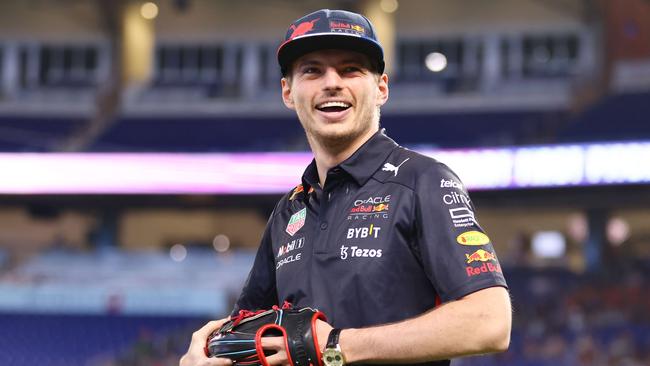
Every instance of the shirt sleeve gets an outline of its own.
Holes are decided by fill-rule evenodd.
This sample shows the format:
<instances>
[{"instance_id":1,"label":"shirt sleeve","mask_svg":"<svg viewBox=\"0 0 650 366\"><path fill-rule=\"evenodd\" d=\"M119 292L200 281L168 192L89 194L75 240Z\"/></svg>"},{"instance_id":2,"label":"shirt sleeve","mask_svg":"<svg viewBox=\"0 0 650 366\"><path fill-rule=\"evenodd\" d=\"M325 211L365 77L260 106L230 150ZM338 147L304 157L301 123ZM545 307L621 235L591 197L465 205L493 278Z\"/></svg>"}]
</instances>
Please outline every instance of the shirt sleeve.
<instances>
[{"instance_id":1,"label":"shirt sleeve","mask_svg":"<svg viewBox=\"0 0 650 366\"><path fill-rule=\"evenodd\" d=\"M244 285L241 293L235 304L232 315L236 315L241 309L250 310L268 309L278 303L276 285L274 258L272 252L272 240L271 229L274 214L272 214L268 222L255 258L253 266Z\"/></svg>"},{"instance_id":2,"label":"shirt sleeve","mask_svg":"<svg viewBox=\"0 0 650 366\"><path fill-rule=\"evenodd\" d=\"M418 177L415 190L416 242L424 269L443 302L457 299L471 293L488 287L499 286L507 287L504 277L491 241L478 222L473 204L463 184L456 174L444 164L436 162Z\"/></svg>"}]
</instances>

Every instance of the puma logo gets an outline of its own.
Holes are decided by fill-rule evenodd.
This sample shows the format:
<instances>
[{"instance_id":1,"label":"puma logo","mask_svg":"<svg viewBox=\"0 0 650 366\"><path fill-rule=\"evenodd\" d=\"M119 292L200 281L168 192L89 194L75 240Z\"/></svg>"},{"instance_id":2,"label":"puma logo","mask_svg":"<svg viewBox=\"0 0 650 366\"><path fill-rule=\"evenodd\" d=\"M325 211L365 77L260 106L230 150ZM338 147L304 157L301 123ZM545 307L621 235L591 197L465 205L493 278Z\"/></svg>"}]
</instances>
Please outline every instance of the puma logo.
<instances>
[{"instance_id":1,"label":"puma logo","mask_svg":"<svg viewBox=\"0 0 650 366\"><path fill-rule=\"evenodd\" d=\"M407 158L401 163L397 166L392 165L394 164L389 163L385 163L382 169L384 171L390 171L394 172L394 176L397 176L399 168L407 161L411 158Z\"/></svg>"}]
</instances>

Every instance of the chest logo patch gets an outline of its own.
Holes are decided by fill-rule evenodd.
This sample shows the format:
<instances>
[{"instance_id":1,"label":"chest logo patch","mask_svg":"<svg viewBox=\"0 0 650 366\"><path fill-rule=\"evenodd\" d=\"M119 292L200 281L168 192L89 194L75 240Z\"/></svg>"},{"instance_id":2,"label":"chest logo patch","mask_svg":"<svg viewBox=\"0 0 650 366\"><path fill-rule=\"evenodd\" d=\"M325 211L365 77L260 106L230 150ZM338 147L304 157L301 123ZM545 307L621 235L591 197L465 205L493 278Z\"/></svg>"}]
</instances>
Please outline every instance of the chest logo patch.
<instances>
[{"instance_id":1,"label":"chest logo patch","mask_svg":"<svg viewBox=\"0 0 650 366\"><path fill-rule=\"evenodd\" d=\"M292 215L288 223L286 230L287 233L292 236L297 232L304 226L306 219L306 208L304 208Z\"/></svg>"}]
</instances>

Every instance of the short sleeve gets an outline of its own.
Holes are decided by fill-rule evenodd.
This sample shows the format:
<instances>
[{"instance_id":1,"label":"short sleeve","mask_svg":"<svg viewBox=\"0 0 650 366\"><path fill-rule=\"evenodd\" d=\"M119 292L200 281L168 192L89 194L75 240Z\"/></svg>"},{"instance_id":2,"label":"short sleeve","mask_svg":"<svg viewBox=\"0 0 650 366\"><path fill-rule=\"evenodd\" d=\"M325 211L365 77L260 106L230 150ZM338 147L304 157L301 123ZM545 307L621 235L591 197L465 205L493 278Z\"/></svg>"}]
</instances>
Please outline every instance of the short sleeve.
<instances>
[{"instance_id":1,"label":"short sleeve","mask_svg":"<svg viewBox=\"0 0 650 366\"><path fill-rule=\"evenodd\" d=\"M417 178L415 189L416 243L426 274L436 289L443 302L457 299L475 291L494 286L507 286L497 257L491 241L478 222L473 204L467 191L461 181L453 171L443 164L435 162Z\"/></svg>"},{"instance_id":2,"label":"short sleeve","mask_svg":"<svg viewBox=\"0 0 650 366\"><path fill-rule=\"evenodd\" d=\"M232 314L237 314L240 309L252 310L267 309L278 303L276 286L274 258L272 252L272 247L271 230L273 217L273 213L267 225L255 258L253 266L244 285L241 293L235 304Z\"/></svg>"}]
</instances>

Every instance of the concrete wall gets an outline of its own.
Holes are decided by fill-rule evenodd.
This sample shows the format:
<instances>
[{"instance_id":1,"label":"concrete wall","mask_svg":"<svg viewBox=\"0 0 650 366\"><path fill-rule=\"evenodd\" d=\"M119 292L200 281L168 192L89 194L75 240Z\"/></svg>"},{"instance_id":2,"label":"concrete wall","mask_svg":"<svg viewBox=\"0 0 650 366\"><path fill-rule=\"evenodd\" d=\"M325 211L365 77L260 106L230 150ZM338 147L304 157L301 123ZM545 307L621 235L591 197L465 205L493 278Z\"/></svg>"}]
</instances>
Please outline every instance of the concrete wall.
<instances>
[{"instance_id":1,"label":"concrete wall","mask_svg":"<svg viewBox=\"0 0 650 366\"><path fill-rule=\"evenodd\" d=\"M398 35L406 36L451 33L478 33L488 30L516 30L536 28L557 29L580 26L581 0L554 1L514 0L401 0L397 11L393 14ZM166 40L212 41L217 40L238 41L262 40L279 42L291 21L309 12L323 8L338 8L342 2L309 0L305 1L271 0L232 1L220 0L189 0L186 9L179 9L173 0L158 0L159 14L154 21L157 37ZM9 0L0 2L0 39L25 39L70 40L102 38L104 33L101 23L102 16L96 1L86 0ZM373 3L379 0L368 0L364 3ZM363 9L360 2L355 8Z\"/></svg>"},{"instance_id":2,"label":"concrete wall","mask_svg":"<svg viewBox=\"0 0 650 366\"><path fill-rule=\"evenodd\" d=\"M97 8L95 1L85 0L8 0L0 2L0 41L9 40L29 41L33 40L50 41L85 41L103 39L104 37L101 23L100 13Z\"/></svg>"}]
</instances>

